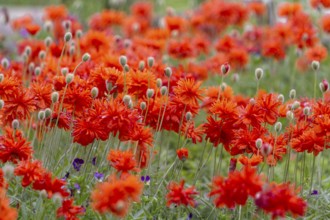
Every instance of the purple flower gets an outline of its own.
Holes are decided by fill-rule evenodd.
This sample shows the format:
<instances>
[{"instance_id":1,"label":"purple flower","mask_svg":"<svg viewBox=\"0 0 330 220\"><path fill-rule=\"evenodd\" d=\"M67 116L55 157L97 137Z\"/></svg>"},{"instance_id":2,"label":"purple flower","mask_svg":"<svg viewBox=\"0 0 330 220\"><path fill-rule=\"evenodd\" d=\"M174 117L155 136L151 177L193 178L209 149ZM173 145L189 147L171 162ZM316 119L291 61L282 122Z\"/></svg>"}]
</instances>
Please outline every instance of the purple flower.
<instances>
[{"instance_id":1,"label":"purple flower","mask_svg":"<svg viewBox=\"0 0 330 220\"><path fill-rule=\"evenodd\" d=\"M95 171L94 176L98 181L102 181L104 177L105 176L101 173L96 172Z\"/></svg>"},{"instance_id":2,"label":"purple flower","mask_svg":"<svg viewBox=\"0 0 330 220\"><path fill-rule=\"evenodd\" d=\"M81 188L79 184L77 183L75 183L74 186L75 189L79 191L80 191Z\"/></svg>"},{"instance_id":3,"label":"purple flower","mask_svg":"<svg viewBox=\"0 0 330 220\"><path fill-rule=\"evenodd\" d=\"M189 214L187 218L187 220L188 220L192 219L193 215L194 214L190 213Z\"/></svg>"},{"instance_id":4,"label":"purple flower","mask_svg":"<svg viewBox=\"0 0 330 220\"><path fill-rule=\"evenodd\" d=\"M61 179L65 181L69 178L70 174L69 171L68 173L67 171L65 175L65 176Z\"/></svg>"},{"instance_id":5,"label":"purple flower","mask_svg":"<svg viewBox=\"0 0 330 220\"><path fill-rule=\"evenodd\" d=\"M75 158L72 164L73 166L76 171L80 171L80 169L82 165L83 163L84 165L84 160L79 158Z\"/></svg>"},{"instance_id":6,"label":"purple flower","mask_svg":"<svg viewBox=\"0 0 330 220\"><path fill-rule=\"evenodd\" d=\"M95 167L96 163L96 157L93 157L92 162L92 163Z\"/></svg>"},{"instance_id":7,"label":"purple flower","mask_svg":"<svg viewBox=\"0 0 330 220\"><path fill-rule=\"evenodd\" d=\"M141 176L141 181L144 182L148 183L150 180L150 176L146 175L147 176Z\"/></svg>"},{"instance_id":8,"label":"purple flower","mask_svg":"<svg viewBox=\"0 0 330 220\"><path fill-rule=\"evenodd\" d=\"M313 190L311 194L312 195L318 195L318 190Z\"/></svg>"}]
</instances>

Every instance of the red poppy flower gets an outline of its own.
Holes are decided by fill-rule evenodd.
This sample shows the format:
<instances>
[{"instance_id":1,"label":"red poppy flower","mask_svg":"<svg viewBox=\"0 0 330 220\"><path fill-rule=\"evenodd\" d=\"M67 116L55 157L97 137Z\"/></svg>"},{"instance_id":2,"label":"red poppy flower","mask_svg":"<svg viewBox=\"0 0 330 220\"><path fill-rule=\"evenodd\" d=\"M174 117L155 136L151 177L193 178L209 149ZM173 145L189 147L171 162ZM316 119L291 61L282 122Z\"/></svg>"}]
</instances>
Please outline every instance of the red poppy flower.
<instances>
[{"instance_id":1,"label":"red poppy flower","mask_svg":"<svg viewBox=\"0 0 330 220\"><path fill-rule=\"evenodd\" d=\"M31 161L27 160L25 161L21 161L17 166L15 169L15 175L19 176L23 176L22 182L22 186L24 187L28 186L35 181L39 180L41 179L43 174L45 171L42 166L40 161Z\"/></svg>"},{"instance_id":2,"label":"red poppy flower","mask_svg":"<svg viewBox=\"0 0 330 220\"><path fill-rule=\"evenodd\" d=\"M183 161L185 161L188 157L188 149L184 148L181 148L176 151L177 153L178 158Z\"/></svg>"},{"instance_id":3,"label":"red poppy flower","mask_svg":"<svg viewBox=\"0 0 330 220\"><path fill-rule=\"evenodd\" d=\"M133 154L132 151L125 151L115 150L111 150L108 156L108 160L110 161L110 165L115 168L118 172L127 173L127 172L136 170L136 166L137 164Z\"/></svg>"},{"instance_id":4,"label":"red poppy flower","mask_svg":"<svg viewBox=\"0 0 330 220\"><path fill-rule=\"evenodd\" d=\"M86 211L85 210L82 206L76 206L72 203L74 203L73 199L66 199L62 201L62 206L58 208L56 213L57 215L57 217L63 217L67 220L78 220L80 219L76 216L82 214Z\"/></svg>"},{"instance_id":5,"label":"red poppy flower","mask_svg":"<svg viewBox=\"0 0 330 220\"><path fill-rule=\"evenodd\" d=\"M184 186L185 181L183 180L181 180L180 184L173 182L169 183L168 188L169 192L166 196L167 202L167 206L169 206L172 204L188 206L189 205L193 207L195 207L195 202L193 196L198 194L194 186L192 186L188 188L185 189Z\"/></svg>"}]
</instances>

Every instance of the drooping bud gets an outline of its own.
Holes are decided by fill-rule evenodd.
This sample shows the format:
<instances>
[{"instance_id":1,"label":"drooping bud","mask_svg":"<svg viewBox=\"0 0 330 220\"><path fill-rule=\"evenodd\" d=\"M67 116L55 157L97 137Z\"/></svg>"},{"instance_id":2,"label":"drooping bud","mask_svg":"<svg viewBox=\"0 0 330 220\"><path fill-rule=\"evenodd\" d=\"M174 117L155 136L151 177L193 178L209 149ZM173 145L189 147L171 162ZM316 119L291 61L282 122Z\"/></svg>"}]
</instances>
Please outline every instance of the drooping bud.
<instances>
[{"instance_id":1,"label":"drooping bud","mask_svg":"<svg viewBox=\"0 0 330 220\"><path fill-rule=\"evenodd\" d=\"M19 128L19 121L16 119L15 118L12 122L12 128L15 130Z\"/></svg>"},{"instance_id":2,"label":"drooping bud","mask_svg":"<svg viewBox=\"0 0 330 220\"><path fill-rule=\"evenodd\" d=\"M128 104L131 100L131 96L129 95L125 95L123 98L123 103L124 101L125 105L129 105Z\"/></svg>"},{"instance_id":3,"label":"drooping bud","mask_svg":"<svg viewBox=\"0 0 330 220\"><path fill-rule=\"evenodd\" d=\"M130 70L128 65L126 63L124 66L124 70L126 73L130 71L128 70Z\"/></svg>"},{"instance_id":4,"label":"drooping bud","mask_svg":"<svg viewBox=\"0 0 330 220\"><path fill-rule=\"evenodd\" d=\"M25 54L28 56L30 56L32 52L32 50L30 46L26 46L24 51L24 55Z\"/></svg>"},{"instance_id":5,"label":"drooping bud","mask_svg":"<svg viewBox=\"0 0 330 220\"><path fill-rule=\"evenodd\" d=\"M221 73L224 75L228 74L230 70L230 65L228 63L224 63L226 64L221 65Z\"/></svg>"},{"instance_id":6,"label":"drooping bud","mask_svg":"<svg viewBox=\"0 0 330 220\"><path fill-rule=\"evenodd\" d=\"M46 52L42 50L41 50L38 55L38 56L40 60L44 60L46 56Z\"/></svg>"},{"instance_id":7,"label":"drooping bud","mask_svg":"<svg viewBox=\"0 0 330 220\"><path fill-rule=\"evenodd\" d=\"M47 48L48 47L49 47L53 41L51 37L49 36L47 37L46 37L44 41Z\"/></svg>"},{"instance_id":8,"label":"drooping bud","mask_svg":"<svg viewBox=\"0 0 330 220\"><path fill-rule=\"evenodd\" d=\"M66 80L65 78L66 84L70 84L73 80L74 78L74 74L70 73L69 72L66 76Z\"/></svg>"},{"instance_id":9,"label":"drooping bud","mask_svg":"<svg viewBox=\"0 0 330 220\"><path fill-rule=\"evenodd\" d=\"M51 94L51 97L52 103L57 103L59 99L59 93L55 91Z\"/></svg>"},{"instance_id":10,"label":"drooping bud","mask_svg":"<svg viewBox=\"0 0 330 220\"><path fill-rule=\"evenodd\" d=\"M278 101L282 103L284 103L284 95L283 94L279 94L278 97Z\"/></svg>"},{"instance_id":11,"label":"drooping bud","mask_svg":"<svg viewBox=\"0 0 330 220\"><path fill-rule=\"evenodd\" d=\"M227 84L223 82L220 86L221 87L221 91L225 91L225 90L227 86Z\"/></svg>"},{"instance_id":12,"label":"drooping bud","mask_svg":"<svg viewBox=\"0 0 330 220\"><path fill-rule=\"evenodd\" d=\"M321 80L323 81L319 84L319 87L322 93L323 93L327 92L329 88L329 84L327 80L323 79L325 80Z\"/></svg>"},{"instance_id":13,"label":"drooping bud","mask_svg":"<svg viewBox=\"0 0 330 220\"><path fill-rule=\"evenodd\" d=\"M81 39L83 34L82 29L81 31L80 29L76 31L76 37L79 39Z\"/></svg>"},{"instance_id":14,"label":"drooping bud","mask_svg":"<svg viewBox=\"0 0 330 220\"><path fill-rule=\"evenodd\" d=\"M319 70L320 66L320 65L319 61L312 61L312 64L311 65L313 70L315 71Z\"/></svg>"},{"instance_id":15,"label":"drooping bud","mask_svg":"<svg viewBox=\"0 0 330 220\"><path fill-rule=\"evenodd\" d=\"M186 120L189 121L192 119L192 113L188 111L185 116L186 116Z\"/></svg>"},{"instance_id":16,"label":"drooping bud","mask_svg":"<svg viewBox=\"0 0 330 220\"><path fill-rule=\"evenodd\" d=\"M97 87L93 87L91 91L91 95L94 100L98 95L99 91Z\"/></svg>"},{"instance_id":17,"label":"drooping bud","mask_svg":"<svg viewBox=\"0 0 330 220\"><path fill-rule=\"evenodd\" d=\"M49 20L47 20L46 22L45 20L44 27L45 31L49 33L51 32L53 27L53 23Z\"/></svg>"},{"instance_id":18,"label":"drooping bud","mask_svg":"<svg viewBox=\"0 0 330 220\"><path fill-rule=\"evenodd\" d=\"M111 91L113 86L112 87L112 82L108 82L107 79L105 83L106 83L106 88L108 92Z\"/></svg>"},{"instance_id":19,"label":"drooping bud","mask_svg":"<svg viewBox=\"0 0 330 220\"><path fill-rule=\"evenodd\" d=\"M294 113L291 111L287 111L286 114L286 118L290 121L292 121L294 118Z\"/></svg>"},{"instance_id":20,"label":"drooping bud","mask_svg":"<svg viewBox=\"0 0 330 220\"><path fill-rule=\"evenodd\" d=\"M70 20L66 20L64 21L63 22L63 27L64 27L66 31L70 31L71 29L71 21Z\"/></svg>"},{"instance_id":21,"label":"drooping bud","mask_svg":"<svg viewBox=\"0 0 330 220\"><path fill-rule=\"evenodd\" d=\"M31 72L31 74L34 70L35 65L34 62L31 62L28 67L29 72Z\"/></svg>"},{"instance_id":22,"label":"drooping bud","mask_svg":"<svg viewBox=\"0 0 330 220\"><path fill-rule=\"evenodd\" d=\"M169 78L171 77L172 73L172 69L170 67L166 67L164 71L165 76Z\"/></svg>"},{"instance_id":23,"label":"drooping bud","mask_svg":"<svg viewBox=\"0 0 330 220\"><path fill-rule=\"evenodd\" d=\"M67 32L66 34L65 32L64 39L65 42L69 42L72 38L72 33L71 32Z\"/></svg>"},{"instance_id":24,"label":"drooping bud","mask_svg":"<svg viewBox=\"0 0 330 220\"><path fill-rule=\"evenodd\" d=\"M268 143L263 143L260 150L262 155L265 157L267 157L272 151L272 146Z\"/></svg>"},{"instance_id":25,"label":"drooping bud","mask_svg":"<svg viewBox=\"0 0 330 220\"><path fill-rule=\"evenodd\" d=\"M311 108L307 106L305 108L304 106L303 113L306 117L307 116L311 114Z\"/></svg>"},{"instance_id":26,"label":"drooping bud","mask_svg":"<svg viewBox=\"0 0 330 220\"><path fill-rule=\"evenodd\" d=\"M295 89L291 89L289 93L290 100L291 99L295 99L296 95L296 90Z\"/></svg>"},{"instance_id":27,"label":"drooping bud","mask_svg":"<svg viewBox=\"0 0 330 220\"><path fill-rule=\"evenodd\" d=\"M127 57L123 55L121 57L120 55L119 62L123 68L127 63Z\"/></svg>"},{"instance_id":28,"label":"drooping bud","mask_svg":"<svg viewBox=\"0 0 330 220\"><path fill-rule=\"evenodd\" d=\"M70 56L73 56L75 53L75 46L73 45L71 45L69 51Z\"/></svg>"},{"instance_id":29,"label":"drooping bud","mask_svg":"<svg viewBox=\"0 0 330 220\"><path fill-rule=\"evenodd\" d=\"M262 68L257 68L255 71L255 78L259 81L263 76L264 72Z\"/></svg>"},{"instance_id":30,"label":"drooping bud","mask_svg":"<svg viewBox=\"0 0 330 220\"><path fill-rule=\"evenodd\" d=\"M147 59L147 63L149 68L152 68L154 64L154 58L152 57L148 57Z\"/></svg>"},{"instance_id":31,"label":"drooping bud","mask_svg":"<svg viewBox=\"0 0 330 220\"><path fill-rule=\"evenodd\" d=\"M146 94L147 98L152 98L154 94L154 89L147 89L147 90Z\"/></svg>"},{"instance_id":32,"label":"drooping bud","mask_svg":"<svg viewBox=\"0 0 330 220\"><path fill-rule=\"evenodd\" d=\"M89 53L85 53L82 57L82 61L85 62L89 61L91 57Z\"/></svg>"},{"instance_id":33,"label":"drooping bud","mask_svg":"<svg viewBox=\"0 0 330 220\"><path fill-rule=\"evenodd\" d=\"M69 70L67 67L63 67L65 68L61 68L61 73L64 77L65 76L68 74Z\"/></svg>"}]
</instances>

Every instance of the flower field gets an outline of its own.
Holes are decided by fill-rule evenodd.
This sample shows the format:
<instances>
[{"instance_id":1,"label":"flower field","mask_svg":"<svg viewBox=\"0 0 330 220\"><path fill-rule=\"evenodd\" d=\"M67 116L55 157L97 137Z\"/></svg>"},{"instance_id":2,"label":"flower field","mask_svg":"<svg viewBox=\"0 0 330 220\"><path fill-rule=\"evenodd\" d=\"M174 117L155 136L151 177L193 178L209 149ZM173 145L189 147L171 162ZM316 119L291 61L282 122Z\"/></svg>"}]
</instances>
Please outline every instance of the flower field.
<instances>
[{"instance_id":1,"label":"flower field","mask_svg":"<svg viewBox=\"0 0 330 220\"><path fill-rule=\"evenodd\" d=\"M208 0L196 2L195 7L187 7L180 12L171 7L160 9L157 1L129 1L121 6L100 10L87 18L79 16L64 5L44 6L41 20L29 14L12 19L6 8L2 10L2 23L10 32L0 31L0 220L29 219L188 219L330 219L330 152L330 93L328 81L330 77L330 61L328 54L330 47L330 0L297 1L293 2L253 0L249 1Z\"/></svg>"}]
</instances>

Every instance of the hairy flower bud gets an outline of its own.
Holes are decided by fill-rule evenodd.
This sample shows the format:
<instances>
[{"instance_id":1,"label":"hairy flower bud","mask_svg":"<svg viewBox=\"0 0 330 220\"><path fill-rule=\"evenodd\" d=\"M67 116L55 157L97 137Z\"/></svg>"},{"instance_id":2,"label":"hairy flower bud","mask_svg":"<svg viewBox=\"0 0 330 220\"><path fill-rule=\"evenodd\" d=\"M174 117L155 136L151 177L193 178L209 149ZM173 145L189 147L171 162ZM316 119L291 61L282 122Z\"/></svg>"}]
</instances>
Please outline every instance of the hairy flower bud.
<instances>
[{"instance_id":1,"label":"hairy flower bud","mask_svg":"<svg viewBox=\"0 0 330 220\"><path fill-rule=\"evenodd\" d=\"M311 108L307 106L305 108L304 106L303 113L306 117L307 116L311 114Z\"/></svg>"},{"instance_id":2,"label":"hairy flower bud","mask_svg":"<svg viewBox=\"0 0 330 220\"><path fill-rule=\"evenodd\" d=\"M4 79L4 74L2 73L0 73L0 84Z\"/></svg>"},{"instance_id":3,"label":"hairy flower bud","mask_svg":"<svg viewBox=\"0 0 330 220\"><path fill-rule=\"evenodd\" d=\"M290 121L292 121L294 118L294 113L291 111L287 111L286 116L286 118Z\"/></svg>"},{"instance_id":4,"label":"hairy flower bud","mask_svg":"<svg viewBox=\"0 0 330 220\"><path fill-rule=\"evenodd\" d=\"M61 68L61 73L64 77L65 76L68 74L69 70L67 67L63 67L65 68Z\"/></svg>"},{"instance_id":5,"label":"hairy flower bud","mask_svg":"<svg viewBox=\"0 0 330 220\"><path fill-rule=\"evenodd\" d=\"M146 108L146 103L145 102L141 102L140 105L141 110L145 110Z\"/></svg>"},{"instance_id":6,"label":"hairy flower bud","mask_svg":"<svg viewBox=\"0 0 330 220\"><path fill-rule=\"evenodd\" d=\"M277 98L279 102L284 103L284 95L283 94L279 94Z\"/></svg>"},{"instance_id":7,"label":"hairy flower bud","mask_svg":"<svg viewBox=\"0 0 330 220\"><path fill-rule=\"evenodd\" d=\"M128 104L131 100L131 96L129 95L126 95L123 97L123 101L127 106Z\"/></svg>"},{"instance_id":8,"label":"hairy flower bud","mask_svg":"<svg viewBox=\"0 0 330 220\"><path fill-rule=\"evenodd\" d=\"M260 149L263 143L262 139L261 138L257 138L259 139L256 139L255 144L258 149Z\"/></svg>"},{"instance_id":9,"label":"hairy flower bud","mask_svg":"<svg viewBox=\"0 0 330 220\"><path fill-rule=\"evenodd\" d=\"M1 64L4 69L7 69L9 66L9 60L7 58L3 58L1 61Z\"/></svg>"},{"instance_id":10,"label":"hairy flower bud","mask_svg":"<svg viewBox=\"0 0 330 220\"><path fill-rule=\"evenodd\" d=\"M93 87L91 91L91 95L94 100L98 95L99 91L97 87Z\"/></svg>"},{"instance_id":11,"label":"hairy flower bud","mask_svg":"<svg viewBox=\"0 0 330 220\"><path fill-rule=\"evenodd\" d=\"M296 90L295 89L291 89L289 93L290 100L291 99L295 99L296 97Z\"/></svg>"},{"instance_id":12,"label":"hairy flower bud","mask_svg":"<svg viewBox=\"0 0 330 220\"><path fill-rule=\"evenodd\" d=\"M37 76L39 76L41 73L41 68L40 67L36 67L34 70L34 74Z\"/></svg>"},{"instance_id":13,"label":"hairy flower bud","mask_svg":"<svg viewBox=\"0 0 330 220\"><path fill-rule=\"evenodd\" d=\"M192 119L192 113L188 111L187 113L186 111L186 115L184 116L186 116L186 120L189 121Z\"/></svg>"},{"instance_id":14,"label":"hairy flower bud","mask_svg":"<svg viewBox=\"0 0 330 220\"><path fill-rule=\"evenodd\" d=\"M46 52L42 50L41 50L38 55L38 56L40 60L44 60L46 56Z\"/></svg>"},{"instance_id":15,"label":"hairy flower bud","mask_svg":"<svg viewBox=\"0 0 330 220\"><path fill-rule=\"evenodd\" d=\"M264 72L262 68L257 68L255 71L255 76L258 81L263 77Z\"/></svg>"},{"instance_id":16,"label":"hairy flower bud","mask_svg":"<svg viewBox=\"0 0 330 220\"><path fill-rule=\"evenodd\" d=\"M128 70L130 70L128 65L126 63L124 66L124 70L126 73L130 71Z\"/></svg>"},{"instance_id":17,"label":"hairy flower bud","mask_svg":"<svg viewBox=\"0 0 330 220\"><path fill-rule=\"evenodd\" d=\"M224 63L226 64L221 65L221 73L224 75L228 74L230 70L230 65L228 63Z\"/></svg>"},{"instance_id":18,"label":"hairy flower bud","mask_svg":"<svg viewBox=\"0 0 330 220\"><path fill-rule=\"evenodd\" d=\"M127 57L123 55L121 57L120 55L119 62L123 68L127 63Z\"/></svg>"},{"instance_id":19,"label":"hairy flower bud","mask_svg":"<svg viewBox=\"0 0 330 220\"><path fill-rule=\"evenodd\" d=\"M149 68L152 68L154 64L154 58L152 57L148 57L147 59L147 63Z\"/></svg>"},{"instance_id":20,"label":"hairy flower bud","mask_svg":"<svg viewBox=\"0 0 330 220\"><path fill-rule=\"evenodd\" d=\"M142 71L143 71L145 67L145 63L142 59L139 63L139 70Z\"/></svg>"},{"instance_id":21,"label":"hairy flower bud","mask_svg":"<svg viewBox=\"0 0 330 220\"><path fill-rule=\"evenodd\" d=\"M263 143L260 150L262 155L265 157L267 157L272 151L272 146L268 143Z\"/></svg>"},{"instance_id":22,"label":"hairy flower bud","mask_svg":"<svg viewBox=\"0 0 330 220\"><path fill-rule=\"evenodd\" d=\"M52 110L50 108L46 108L45 111L45 118L49 118L52 114Z\"/></svg>"},{"instance_id":23,"label":"hairy flower bud","mask_svg":"<svg viewBox=\"0 0 330 220\"><path fill-rule=\"evenodd\" d=\"M164 71L165 76L169 78L170 76L171 78L172 73L172 69L170 67L166 67Z\"/></svg>"},{"instance_id":24,"label":"hairy flower bud","mask_svg":"<svg viewBox=\"0 0 330 220\"><path fill-rule=\"evenodd\" d=\"M292 110L295 110L299 108L300 106L300 102L298 101L294 101L291 107Z\"/></svg>"},{"instance_id":25,"label":"hairy flower bud","mask_svg":"<svg viewBox=\"0 0 330 220\"><path fill-rule=\"evenodd\" d=\"M319 87L322 93L323 93L327 92L329 88L329 84L327 80L323 79L325 80L321 80L323 81L319 84Z\"/></svg>"},{"instance_id":26,"label":"hairy flower bud","mask_svg":"<svg viewBox=\"0 0 330 220\"><path fill-rule=\"evenodd\" d=\"M166 86L162 86L160 90L161 94L162 96L163 94L163 96L167 94L167 90L168 90Z\"/></svg>"},{"instance_id":27,"label":"hairy flower bud","mask_svg":"<svg viewBox=\"0 0 330 220\"><path fill-rule=\"evenodd\" d=\"M0 99L0 110L3 108L5 103L4 104L4 100Z\"/></svg>"},{"instance_id":28,"label":"hairy flower bud","mask_svg":"<svg viewBox=\"0 0 330 220\"><path fill-rule=\"evenodd\" d=\"M64 39L65 42L69 42L72 38L72 33L71 32L67 32L66 34L65 32Z\"/></svg>"},{"instance_id":29,"label":"hairy flower bud","mask_svg":"<svg viewBox=\"0 0 330 220\"><path fill-rule=\"evenodd\" d=\"M66 80L65 78L66 84L70 84L73 80L74 78L74 74L70 73L69 72L66 76Z\"/></svg>"},{"instance_id":30,"label":"hairy flower bud","mask_svg":"<svg viewBox=\"0 0 330 220\"><path fill-rule=\"evenodd\" d=\"M19 121L16 119L15 118L12 122L12 128L15 130L19 128Z\"/></svg>"},{"instance_id":31,"label":"hairy flower bud","mask_svg":"<svg viewBox=\"0 0 330 220\"><path fill-rule=\"evenodd\" d=\"M45 38L44 42L47 48L48 47L49 47L53 41L51 37L49 36Z\"/></svg>"},{"instance_id":32,"label":"hairy flower bud","mask_svg":"<svg viewBox=\"0 0 330 220\"><path fill-rule=\"evenodd\" d=\"M84 62L85 62L89 61L91 57L89 53L85 53L84 55L83 53L82 60Z\"/></svg>"},{"instance_id":33,"label":"hairy flower bud","mask_svg":"<svg viewBox=\"0 0 330 220\"><path fill-rule=\"evenodd\" d=\"M147 98L152 98L154 94L154 89L147 89L147 90L146 94Z\"/></svg>"},{"instance_id":34,"label":"hairy flower bud","mask_svg":"<svg viewBox=\"0 0 330 220\"><path fill-rule=\"evenodd\" d=\"M81 31L80 29L76 31L76 37L79 39L81 39L83 34L82 29Z\"/></svg>"},{"instance_id":35,"label":"hairy flower bud","mask_svg":"<svg viewBox=\"0 0 330 220\"><path fill-rule=\"evenodd\" d=\"M157 78L156 83L156 84L159 89L162 85L162 79L161 78Z\"/></svg>"},{"instance_id":36,"label":"hairy flower bud","mask_svg":"<svg viewBox=\"0 0 330 220\"><path fill-rule=\"evenodd\" d=\"M38 120L44 120L45 118L45 111L42 111L42 110L38 112Z\"/></svg>"},{"instance_id":37,"label":"hairy flower bud","mask_svg":"<svg viewBox=\"0 0 330 220\"><path fill-rule=\"evenodd\" d=\"M319 61L312 61L312 64L311 65L313 70L315 71L319 70L320 66L320 65Z\"/></svg>"},{"instance_id":38,"label":"hairy flower bud","mask_svg":"<svg viewBox=\"0 0 330 220\"><path fill-rule=\"evenodd\" d=\"M55 91L53 93L52 91L51 97L52 103L54 103L58 102L59 98L59 93Z\"/></svg>"},{"instance_id":39,"label":"hairy flower bud","mask_svg":"<svg viewBox=\"0 0 330 220\"><path fill-rule=\"evenodd\" d=\"M282 123L280 122L276 122L274 126L274 128L277 134L278 133L282 130Z\"/></svg>"}]
</instances>

